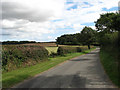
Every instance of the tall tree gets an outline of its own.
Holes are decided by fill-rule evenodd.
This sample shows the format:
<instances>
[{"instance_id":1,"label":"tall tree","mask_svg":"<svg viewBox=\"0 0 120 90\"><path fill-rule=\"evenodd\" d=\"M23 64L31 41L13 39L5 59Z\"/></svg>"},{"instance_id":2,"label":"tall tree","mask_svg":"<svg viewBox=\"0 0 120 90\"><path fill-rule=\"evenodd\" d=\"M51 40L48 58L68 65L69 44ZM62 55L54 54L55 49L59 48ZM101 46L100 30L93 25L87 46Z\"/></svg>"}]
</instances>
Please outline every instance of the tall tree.
<instances>
[{"instance_id":1,"label":"tall tree","mask_svg":"<svg viewBox=\"0 0 120 90\"><path fill-rule=\"evenodd\" d=\"M95 25L98 30L98 31L102 31L106 33L109 33L114 31L114 30L111 25L112 25L112 20L113 22L112 17L115 16L115 13L107 13L105 14L101 14L99 19L95 22L96 24Z\"/></svg>"},{"instance_id":2,"label":"tall tree","mask_svg":"<svg viewBox=\"0 0 120 90\"><path fill-rule=\"evenodd\" d=\"M96 31L94 30L90 27L85 26L81 32L82 42L82 44L88 45L88 49L90 49L90 45L94 42L95 42L95 37Z\"/></svg>"}]
</instances>

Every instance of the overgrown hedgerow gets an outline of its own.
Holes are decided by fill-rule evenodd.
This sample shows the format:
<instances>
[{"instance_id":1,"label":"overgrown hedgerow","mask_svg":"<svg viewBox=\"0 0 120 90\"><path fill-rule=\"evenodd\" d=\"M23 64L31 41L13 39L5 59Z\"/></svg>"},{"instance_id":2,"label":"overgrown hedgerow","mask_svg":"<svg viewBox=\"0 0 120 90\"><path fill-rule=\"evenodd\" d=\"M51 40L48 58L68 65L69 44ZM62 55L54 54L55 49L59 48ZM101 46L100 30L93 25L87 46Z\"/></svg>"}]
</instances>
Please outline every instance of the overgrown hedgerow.
<instances>
[{"instance_id":1,"label":"overgrown hedgerow","mask_svg":"<svg viewBox=\"0 0 120 90\"><path fill-rule=\"evenodd\" d=\"M81 52L81 48L79 47L59 47L57 51L58 55L64 55L68 53L70 53Z\"/></svg>"},{"instance_id":2,"label":"overgrown hedgerow","mask_svg":"<svg viewBox=\"0 0 120 90\"><path fill-rule=\"evenodd\" d=\"M27 45L28 46L20 45L3 45L2 50L2 64L3 70L8 71L24 66L27 67L25 66L36 64L36 63L41 61L49 59L48 58L48 51L43 47L39 46Z\"/></svg>"}]
</instances>

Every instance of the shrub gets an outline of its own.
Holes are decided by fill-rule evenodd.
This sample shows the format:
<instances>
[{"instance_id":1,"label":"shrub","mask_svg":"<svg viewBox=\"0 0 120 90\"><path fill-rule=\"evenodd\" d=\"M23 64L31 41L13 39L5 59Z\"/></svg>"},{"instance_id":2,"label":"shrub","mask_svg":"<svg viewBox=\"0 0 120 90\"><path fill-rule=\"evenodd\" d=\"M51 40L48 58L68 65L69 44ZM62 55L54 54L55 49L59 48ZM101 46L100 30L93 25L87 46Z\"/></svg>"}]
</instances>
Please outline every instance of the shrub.
<instances>
[{"instance_id":1,"label":"shrub","mask_svg":"<svg viewBox=\"0 0 120 90\"><path fill-rule=\"evenodd\" d=\"M57 51L58 55L63 55L69 53L81 52L81 48L79 47L59 47Z\"/></svg>"},{"instance_id":2,"label":"shrub","mask_svg":"<svg viewBox=\"0 0 120 90\"><path fill-rule=\"evenodd\" d=\"M53 52L51 52L50 57L54 57L58 55L57 53Z\"/></svg>"},{"instance_id":3,"label":"shrub","mask_svg":"<svg viewBox=\"0 0 120 90\"><path fill-rule=\"evenodd\" d=\"M80 47L77 47L77 52L81 52L82 51Z\"/></svg>"},{"instance_id":4,"label":"shrub","mask_svg":"<svg viewBox=\"0 0 120 90\"><path fill-rule=\"evenodd\" d=\"M2 63L3 69L8 71L14 69L15 69L22 66L32 65L34 62L34 64L40 61L47 60L48 58L48 51L43 47L39 46L35 46L29 45L30 46L18 45L3 45L2 50Z\"/></svg>"},{"instance_id":5,"label":"shrub","mask_svg":"<svg viewBox=\"0 0 120 90\"><path fill-rule=\"evenodd\" d=\"M88 47L87 46L84 46L80 47L82 52L85 52L83 51L88 50ZM93 46L90 47L93 48Z\"/></svg>"}]
</instances>

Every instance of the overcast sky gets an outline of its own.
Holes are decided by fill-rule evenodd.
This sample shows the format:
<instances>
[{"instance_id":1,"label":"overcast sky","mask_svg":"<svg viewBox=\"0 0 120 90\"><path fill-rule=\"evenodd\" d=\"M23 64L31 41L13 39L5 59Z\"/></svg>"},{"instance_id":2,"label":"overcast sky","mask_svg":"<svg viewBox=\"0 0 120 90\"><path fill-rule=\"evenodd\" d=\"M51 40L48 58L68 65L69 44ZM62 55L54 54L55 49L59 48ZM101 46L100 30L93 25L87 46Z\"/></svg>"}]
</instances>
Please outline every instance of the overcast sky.
<instances>
[{"instance_id":1,"label":"overcast sky","mask_svg":"<svg viewBox=\"0 0 120 90\"><path fill-rule=\"evenodd\" d=\"M95 21L99 18L100 14L108 12L116 12L118 9L118 1L120 0L1 0L0 2L2 2L2 12L0 11L1 16L2 14L2 27L0 35L2 35L2 39L0 39L0 40L4 41L9 40L25 40L44 41L55 41L56 37L60 36L64 34L69 34L78 33L82 30L84 26L89 26L95 29L94 25L94 21Z\"/></svg>"}]
</instances>

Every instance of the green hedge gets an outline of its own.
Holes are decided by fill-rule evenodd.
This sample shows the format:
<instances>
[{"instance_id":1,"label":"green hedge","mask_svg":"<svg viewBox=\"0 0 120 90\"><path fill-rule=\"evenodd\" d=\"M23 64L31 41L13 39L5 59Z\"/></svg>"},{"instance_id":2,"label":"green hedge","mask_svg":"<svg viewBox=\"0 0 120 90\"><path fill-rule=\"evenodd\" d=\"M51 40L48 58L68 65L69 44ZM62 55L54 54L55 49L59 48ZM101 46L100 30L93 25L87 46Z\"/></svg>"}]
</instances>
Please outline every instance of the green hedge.
<instances>
[{"instance_id":1,"label":"green hedge","mask_svg":"<svg viewBox=\"0 0 120 90\"><path fill-rule=\"evenodd\" d=\"M118 53L115 49L113 49L110 51L106 50L103 48L101 48L100 51L100 58L101 62L103 65L105 70L109 77L115 85L117 85L120 89L120 85L119 81L120 83L119 79L120 81L120 77L119 74L120 76L119 72L118 67L119 69L119 63L118 56L115 56L119 54ZM108 49L110 49L109 46Z\"/></svg>"},{"instance_id":2,"label":"green hedge","mask_svg":"<svg viewBox=\"0 0 120 90\"><path fill-rule=\"evenodd\" d=\"M24 67L22 66L26 67L26 66L35 64L40 61L47 60L48 58L48 51L43 47L39 46L35 46L29 45L30 46L26 45L28 46L22 45L3 45L2 50L2 64L3 70L8 71L21 67Z\"/></svg>"},{"instance_id":3,"label":"green hedge","mask_svg":"<svg viewBox=\"0 0 120 90\"><path fill-rule=\"evenodd\" d=\"M59 47L57 51L58 55L63 55L69 53L81 52L82 51L80 47Z\"/></svg>"}]
</instances>

